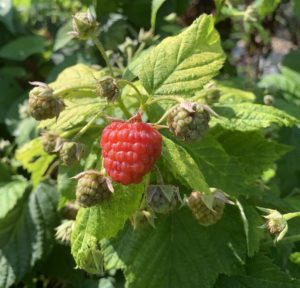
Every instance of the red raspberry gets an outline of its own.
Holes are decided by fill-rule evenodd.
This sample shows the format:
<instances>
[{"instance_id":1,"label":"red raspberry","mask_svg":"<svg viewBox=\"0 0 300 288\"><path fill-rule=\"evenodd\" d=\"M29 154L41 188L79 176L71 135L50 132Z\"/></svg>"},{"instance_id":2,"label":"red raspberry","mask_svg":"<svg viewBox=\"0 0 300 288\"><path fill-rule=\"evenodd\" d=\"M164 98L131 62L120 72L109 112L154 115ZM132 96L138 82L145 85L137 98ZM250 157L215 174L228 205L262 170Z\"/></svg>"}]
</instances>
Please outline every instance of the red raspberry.
<instances>
[{"instance_id":1,"label":"red raspberry","mask_svg":"<svg viewBox=\"0 0 300 288\"><path fill-rule=\"evenodd\" d=\"M104 166L109 176L115 181L124 185L128 185L134 183L140 183L144 175L148 173L152 168L155 162L160 157L162 146L162 138L159 132L156 130L149 124L142 122L140 113L138 114L126 122L113 122L104 129L100 143L102 150L102 155L104 159Z\"/></svg>"}]
</instances>

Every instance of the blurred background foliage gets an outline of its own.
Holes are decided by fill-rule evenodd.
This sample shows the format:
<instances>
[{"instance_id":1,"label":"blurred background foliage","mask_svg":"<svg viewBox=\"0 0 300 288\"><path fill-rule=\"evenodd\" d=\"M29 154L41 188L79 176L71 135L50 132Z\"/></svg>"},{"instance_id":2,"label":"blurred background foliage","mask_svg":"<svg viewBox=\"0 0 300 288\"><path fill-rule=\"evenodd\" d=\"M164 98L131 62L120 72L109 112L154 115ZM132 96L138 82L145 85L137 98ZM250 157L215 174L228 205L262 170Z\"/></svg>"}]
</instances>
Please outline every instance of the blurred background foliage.
<instances>
[{"instance_id":1,"label":"blurred background foliage","mask_svg":"<svg viewBox=\"0 0 300 288\"><path fill-rule=\"evenodd\" d=\"M151 17L153 8L150 0L82 0L0 0L0 154L1 158L0 167L1 180L10 179L12 174L28 176L14 157L15 150L38 135L35 120L28 116L27 99L30 86L29 81L52 82L64 68L79 63L94 65L105 65L92 43L77 41L67 34L71 27L71 15L78 11L92 7L101 25L100 37L105 47L109 52L115 65L122 68L131 62L133 53L139 47L138 42L142 36L140 29L147 31L152 27L160 38L176 34L203 13L214 14L217 28L221 35L223 47L227 55L227 60L219 79L228 86L234 87L255 92L258 102L277 107L300 119L300 0L257 0L253 1L247 0L170 0L162 1L156 17L156 23ZM110 271L102 280L87 277L86 273L72 269L76 265L66 247L55 245L51 253L32 270L27 273L24 282L29 287L63 287L59 279L63 278L74 287L121 287L123 276L118 271ZM281 143L296 147L278 163L278 174L276 178L266 175L271 184L278 188L278 195L285 197L286 203L299 212L300 205L293 201L294 197L300 195L300 131L297 126L292 129L274 127L265 131L266 137L275 138ZM292 275L299 276L299 269L295 269L299 256L292 264L283 263L278 251L274 252L278 263L285 269L289 268ZM58 258L65 262L64 269L55 265ZM278 198L271 198L268 202L275 205Z\"/></svg>"}]
</instances>

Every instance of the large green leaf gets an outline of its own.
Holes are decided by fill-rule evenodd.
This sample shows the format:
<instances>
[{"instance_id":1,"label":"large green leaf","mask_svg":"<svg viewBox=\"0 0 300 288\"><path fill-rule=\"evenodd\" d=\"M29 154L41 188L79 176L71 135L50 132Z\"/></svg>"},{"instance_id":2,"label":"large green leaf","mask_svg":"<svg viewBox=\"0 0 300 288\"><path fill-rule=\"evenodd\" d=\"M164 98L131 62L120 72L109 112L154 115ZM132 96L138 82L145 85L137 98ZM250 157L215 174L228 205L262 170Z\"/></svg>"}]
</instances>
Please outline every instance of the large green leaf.
<instances>
[{"instance_id":1,"label":"large green leaf","mask_svg":"<svg viewBox=\"0 0 300 288\"><path fill-rule=\"evenodd\" d=\"M84 126L90 118L94 116L99 112L106 106L106 102L102 101L98 101L92 98L84 98L82 99L76 99L66 100L65 103L67 106L60 114L57 120L55 119L51 119L45 120L40 122L39 127L49 129L59 134L64 131L70 130L74 128L78 130Z\"/></svg>"},{"instance_id":2,"label":"large green leaf","mask_svg":"<svg viewBox=\"0 0 300 288\"><path fill-rule=\"evenodd\" d=\"M5 217L7 213L11 211L15 206L17 204L18 200L22 198L25 192L25 190L28 185L28 183L22 178L18 178L6 183L1 182L0 193L0 220Z\"/></svg>"},{"instance_id":3,"label":"large green leaf","mask_svg":"<svg viewBox=\"0 0 300 288\"><path fill-rule=\"evenodd\" d=\"M281 1L282 0L255 0L253 4L252 4L255 8L256 10L262 18L263 18L270 14L274 11Z\"/></svg>"},{"instance_id":4,"label":"large green leaf","mask_svg":"<svg viewBox=\"0 0 300 288\"><path fill-rule=\"evenodd\" d=\"M255 288L296 288L300 287L300 281L291 279L289 275L281 271L279 267L272 263L270 259L263 255L257 255L248 262L244 273L237 276L228 277L224 276L220 277L215 288Z\"/></svg>"},{"instance_id":5,"label":"large green leaf","mask_svg":"<svg viewBox=\"0 0 300 288\"><path fill-rule=\"evenodd\" d=\"M24 145L16 151L16 155L15 156L17 160L21 162L22 166L26 169L31 173L31 178L34 186L37 186L45 172L47 171L48 167L55 157L55 156L47 154L43 149L40 138L35 138L30 142Z\"/></svg>"},{"instance_id":6,"label":"large green leaf","mask_svg":"<svg viewBox=\"0 0 300 288\"><path fill-rule=\"evenodd\" d=\"M151 17L151 28L154 33L155 29L156 19L157 13L159 9L166 0L152 0Z\"/></svg>"},{"instance_id":7,"label":"large green leaf","mask_svg":"<svg viewBox=\"0 0 300 288\"><path fill-rule=\"evenodd\" d=\"M233 273L245 259L245 240L239 218L236 209L229 206L225 208L225 214L220 222L212 226L205 228L197 223L186 207L174 214L163 218L158 221L156 229L151 228L135 231L128 225L114 240L104 242L104 251L107 269L118 268L124 269L125 275L127 281L126 288L138 288L142 287L147 288L165 288L167 287L178 288L186 287L193 288L199 287L204 288L211 288L220 273L229 274Z\"/></svg>"},{"instance_id":8,"label":"large green leaf","mask_svg":"<svg viewBox=\"0 0 300 288\"><path fill-rule=\"evenodd\" d=\"M244 133L243 132L225 133L218 138L228 155L230 155L245 173L248 180L253 180L261 176L264 171L268 169L273 167L275 161L279 160L283 155L292 150L292 147L280 144L270 140L265 139L265 137L260 133L256 131Z\"/></svg>"},{"instance_id":9,"label":"large green leaf","mask_svg":"<svg viewBox=\"0 0 300 288\"><path fill-rule=\"evenodd\" d=\"M77 216L75 226L72 235L72 253L78 266L84 269L90 268L88 267L80 265L85 257L87 257L90 252L90 242L95 243L95 239L99 241L105 238L109 238L115 236L119 230L123 227L126 221L139 207L142 195L145 188L143 183L138 185L132 185L128 186L116 185L114 194L111 200L90 208L81 208Z\"/></svg>"},{"instance_id":10,"label":"large green leaf","mask_svg":"<svg viewBox=\"0 0 300 288\"><path fill-rule=\"evenodd\" d=\"M106 74L105 70L97 70L82 64L78 64L64 70L58 77L55 82L48 84L64 101L66 108L62 111L57 119L50 119L42 121L39 125L40 128L45 128L50 129L58 133L75 128L79 128L85 125L88 120L106 107L107 102L96 95L96 79L99 79Z\"/></svg>"},{"instance_id":11,"label":"large green leaf","mask_svg":"<svg viewBox=\"0 0 300 288\"><path fill-rule=\"evenodd\" d=\"M168 138L164 137L163 140L163 147L162 156L170 170L174 175L174 176L179 178L194 190L198 191L207 192L209 191L209 187L207 184L205 179L196 162L189 153L189 152L182 147L178 145Z\"/></svg>"},{"instance_id":12,"label":"large green leaf","mask_svg":"<svg viewBox=\"0 0 300 288\"><path fill-rule=\"evenodd\" d=\"M237 164L231 156L227 153L219 142L215 138L207 136L202 139L199 143L189 144L184 145L185 148L195 160L210 187L217 187L233 197L243 194L250 195L255 194L256 190L247 180L247 176L244 172L243 168Z\"/></svg>"},{"instance_id":13,"label":"large green leaf","mask_svg":"<svg viewBox=\"0 0 300 288\"><path fill-rule=\"evenodd\" d=\"M300 74L296 72L291 72L294 71L288 68L286 68L282 71L286 73L285 74L281 74L267 75L259 82L259 86L263 88L275 88L295 97L300 98L300 85L299 81L300 80L296 81L295 77L299 77Z\"/></svg>"},{"instance_id":14,"label":"large green leaf","mask_svg":"<svg viewBox=\"0 0 300 288\"><path fill-rule=\"evenodd\" d=\"M263 128L267 127L274 123L280 126L291 126L299 122L297 119L273 107L264 105L249 103L241 103L237 104L217 105L214 106L214 111L222 117L214 117L211 122L211 126L218 124L225 128L230 130L249 131L257 130Z\"/></svg>"},{"instance_id":15,"label":"large green leaf","mask_svg":"<svg viewBox=\"0 0 300 288\"><path fill-rule=\"evenodd\" d=\"M106 75L106 70L99 70L95 69L83 64L77 64L67 68L61 72L55 81L49 84L49 85L57 94L58 90L60 93L60 97L67 98L73 98L78 97L82 98L89 97L96 97L96 80Z\"/></svg>"},{"instance_id":16,"label":"large green leaf","mask_svg":"<svg viewBox=\"0 0 300 288\"><path fill-rule=\"evenodd\" d=\"M142 58L143 60L140 66L139 77L149 94L157 96L176 95L187 97L202 89L202 86L218 73L224 62L224 57L220 42L219 36L214 27L214 21L212 17L207 15L202 15L189 27L179 35L165 39Z\"/></svg>"},{"instance_id":17,"label":"large green leaf","mask_svg":"<svg viewBox=\"0 0 300 288\"><path fill-rule=\"evenodd\" d=\"M39 36L23 36L25 37L20 37L5 45L0 49L0 58L4 58L12 60L20 61L24 60L28 57L33 54L40 53L44 51L45 41L45 39Z\"/></svg>"},{"instance_id":18,"label":"large green leaf","mask_svg":"<svg viewBox=\"0 0 300 288\"><path fill-rule=\"evenodd\" d=\"M14 209L9 212L5 217L0 220L0 287L9 288L14 283L20 281L30 268L34 266L37 260L41 259L45 252L49 252L49 242L52 238L56 215L56 208L58 199L58 195L53 184L41 183L35 191L29 195L29 193L24 193L22 198L20 198Z\"/></svg>"}]
</instances>

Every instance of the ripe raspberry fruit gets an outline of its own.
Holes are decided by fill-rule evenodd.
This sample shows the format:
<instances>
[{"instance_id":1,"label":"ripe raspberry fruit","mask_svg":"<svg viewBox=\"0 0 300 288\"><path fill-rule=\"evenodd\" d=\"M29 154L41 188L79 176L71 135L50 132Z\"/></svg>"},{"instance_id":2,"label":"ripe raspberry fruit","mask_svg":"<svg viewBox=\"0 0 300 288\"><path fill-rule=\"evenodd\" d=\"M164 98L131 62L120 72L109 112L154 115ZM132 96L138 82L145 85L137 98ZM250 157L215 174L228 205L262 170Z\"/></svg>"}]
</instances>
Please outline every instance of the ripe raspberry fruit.
<instances>
[{"instance_id":1,"label":"ripe raspberry fruit","mask_svg":"<svg viewBox=\"0 0 300 288\"><path fill-rule=\"evenodd\" d=\"M204 201L203 197L207 196L202 193L198 192L192 192L187 200L187 205L191 210L194 216L201 225L205 226L209 226L214 224L222 218L223 213L225 205L229 201L225 197L223 193L214 188L210 190L213 192L210 196L213 197L212 202L212 210L208 208Z\"/></svg>"},{"instance_id":2,"label":"ripe raspberry fruit","mask_svg":"<svg viewBox=\"0 0 300 288\"><path fill-rule=\"evenodd\" d=\"M149 124L142 122L140 113L138 114L126 122L113 122L104 129L100 143L102 150L102 155L104 159L104 167L108 175L115 181L124 185L128 185L134 183L140 183L144 175L148 173L152 168L155 162L160 157L162 146L162 138L158 131Z\"/></svg>"},{"instance_id":3,"label":"ripe raspberry fruit","mask_svg":"<svg viewBox=\"0 0 300 288\"><path fill-rule=\"evenodd\" d=\"M53 91L47 84L39 82L31 82L31 84L37 86L30 91L29 96L29 112L31 116L37 120L42 120L54 118L59 116L60 112L64 110L65 106L63 101L53 96Z\"/></svg>"},{"instance_id":4,"label":"ripe raspberry fruit","mask_svg":"<svg viewBox=\"0 0 300 288\"><path fill-rule=\"evenodd\" d=\"M170 130L173 134L183 141L194 141L199 140L205 135L209 128L208 124L210 119L209 109L205 106L198 103L185 102L175 106L168 116L167 122Z\"/></svg>"},{"instance_id":5,"label":"ripe raspberry fruit","mask_svg":"<svg viewBox=\"0 0 300 288\"><path fill-rule=\"evenodd\" d=\"M108 200L111 198L113 190L110 180L98 172L94 171L86 171L79 174L74 178L79 179L76 190L76 199L80 206L85 207L90 207L98 204Z\"/></svg>"},{"instance_id":6,"label":"ripe raspberry fruit","mask_svg":"<svg viewBox=\"0 0 300 288\"><path fill-rule=\"evenodd\" d=\"M179 192L179 188L175 186L171 185L151 185L148 187L147 194L147 204L155 213L166 214L174 210L182 201Z\"/></svg>"}]
</instances>

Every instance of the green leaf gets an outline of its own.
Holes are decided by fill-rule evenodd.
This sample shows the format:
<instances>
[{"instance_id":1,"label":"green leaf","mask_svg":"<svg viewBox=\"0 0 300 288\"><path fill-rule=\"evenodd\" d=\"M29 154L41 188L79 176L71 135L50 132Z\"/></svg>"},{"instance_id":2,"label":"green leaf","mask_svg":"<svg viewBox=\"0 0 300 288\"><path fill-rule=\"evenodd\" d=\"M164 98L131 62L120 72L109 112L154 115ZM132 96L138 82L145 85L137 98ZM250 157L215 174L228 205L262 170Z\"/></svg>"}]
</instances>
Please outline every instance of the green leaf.
<instances>
[{"instance_id":1,"label":"green leaf","mask_svg":"<svg viewBox=\"0 0 300 288\"><path fill-rule=\"evenodd\" d=\"M265 138L260 132L255 131L246 133L240 132L229 132L225 133L221 136L218 139L226 151L244 171L247 176L247 180L254 180L260 176L261 176L264 171L274 166L274 162L280 159L283 155L292 150L292 147L280 144L270 140L265 139Z\"/></svg>"},{"instance_id":2,"label":"green leaf","mask_svg":"<svg viewBox=\"0 0 300 288\"><path fill-rule=\"evenodd\" d=\"M281 1L282 0L257 0L252 4L261 17L264 18L268 15L272 13L277 7Z\"/></svg>"},{"instance_id":3,"label":"green leaf","mask_svg":"<svg viewBox=\"0 0 300 288\"><path fill-rule=\"evenodd\" d=\"M106 75L105 70L96 70L82 64L78 64L71 67L67 68L61 73L59 75L55 82L48 84L60 98L63 98L66 107L60 114L57 120L55 119L49 119L40 122L39 127L50 129L59 134L64 131L72 129L77 127L79 129L86 124L87 121L96 114L107 106L107 101L104 99L100 99L96 94L96 80Z\"/></svg>"},{"instance_id":4,"label":"green leaf","mask_svg":"<svg viewBox=\"0 0 300 288\"><path fill-rule=\"evenodd\" d=\"M41 138L37 138L24 145L16 151L16 155L15 156L17 160L21 162L22 166L26 169L31 173L31 179L33 183L34 187L36 187L40 181L45 172L47 171L48 167L55 157L55 156L47 154L43 149L40 139Z\"/></svg>"},{"instance_id":5,"label":"green leaf","mask_svg":"<svg viewBox=\"0 0 300 288\"><path fill-rule=\"evenodd\" d=\"M224 103L235 103L248 102L252 102L254 101L256 97L254 93L250 91L243 90L236 87L234 87L234 83L233 82L231 87L225 82L218 81L216 82L217 86L216 88L220 91L220 98L219 102L223 104Z\"/></svg>"},{"instance_id":6,"label":"green leaf","mask_svg":"<svg viewBox=\"0 0 300 288\"><path fill-rule=\"evenodd\" d=\"M82 98L91 97L96 98L96 80L106 75L106 70L97 70L83 64L77 64L67 68L61 72L55 81L49 84L49 85L56 93L60 92L59 96L63 98L74 98L78 97Z\"/></svg>"},{"instance_id":7,"label":"green leaf","mask_svg":"<svg viewBox=\"0 0 300 288\"><path fill-rule=\"evenodd\" d=\"M209 227L204 227L198 224L187 208L183 208L175 214L162 218L157 221L157 227L134 231L129 225L114 239L103 243L106 267L107 269L124 268L125 276L127 281L126 288L161 288L170 287L174 288L191 287L211 288L220 273L229 274L233 273L243 262L245 257L245 239L241 227L241 223L239 219L235 208L227 206L222 220L216 224Z\"/></svg>"},{"instance_id":8,"label":"green leaf","mask_svg":"<svg viewBox=\"0 0 300 288\"><path fill-rule=\"evenodd\" d=\"M213 137L205 136L199 143L187 144L183 146L187 149L200 168L206 180L210 187L215 187L220 189L231 196L236 197L241 194L250 195L255 194L256 189L250 184L241 166L237 165L236 161L229 156L220 143Z\"/></svg>"},{"instance_id":9,"label":"green leaf","mask_svg":"<svg viewBox=\"0 0 300 288\"><path fill-rule=\"evenodd\" d=\"M9 212L4 218L0 220L0 287L9 288L12 284L21 280L30 268L34 266L37 260L41 259L44 254L49 251L49 242L52 238L56 215L56 208L58 199L58 195L53 185L41 183L35 191L29 195L29 193L24 193L22 199L20 199L14 209Z\"/></svg>"},{"instance_id":10,"label":"green leaf","mask_svg":"<svg viewBox=\"0 0 300 288\"><path fill-rule=\"evenodd\" d=\"M158 10L159 10L162 5L166 0L152 0L151 17L151 28L154 33L155 30L156 18Z\"/></svg>"},{"instance_id":11,"label":"green leaf","mask_svg":"<svg viewBox=\"0 0 300 288\"><path fill-rule=\"evenodd\" d=\"M0 102L0 122L4 122L9 113L9 111L8 107L11 107L12 103L17 100L20 95L22 92L17 82L13 78L6 76L8 75L2 75L0 79L0 89L1 93Z\"/></svg>"},{"instance_id":12,"label":"green leaf","mask_svg":"<svg viewBox=\"0 0 300 288\"><path fill-rule=\"evenodd\" d=\"M74 200L75 198L75 194L77 182L76 180L72 178L81 172L82 172L83 168L81 165L74 165L70 167L61 165L59 167L57 181L57 188L61 195L67 199L70 200Z\"/></svg>"},{"instance_id":13,"label":"green leaf","mask_svg":"<svg viewBox=\"0 0 300 288\"><path fill-rule=\"evenodd\" d=\"M274 123L280 126L291 126L299 122L297 119L273 107L264 105L249 103L241 103L237 104L217 105L216 104L213 108L216 113L221 116L220 118L214 117L210 123L212 127L217 124L229 130L250 131L256 130L267 127Z\"/></svg>"},{"instance_id":14,"label":"green leaf","mask_svg":"<svg viewBox=\"0 0 300 288\"><path fill-rule=\"evenodd\" d=\"M107 103L103 101L103 102L96 99L90 98L83 98L81 99L76 99L68 100L64 101L67 107L61 112L57 120L53 119L44 120L39 123L39 128L44 128L49 129L59 134L64 131L70 130L76 127L78 131L87 123L89 119L96 115L99 111L103 110Z\"/></svg>"},{"instance_id":15,"label":"green leaf","mask_svg":"<svg viewBox=\"0 0 300 288\"><path fill-rule=\"evenodd\" d=\"M3 22L9 30L10 32L14 33L15 31L15 29L13 21L13 13L12 4L12 0L3 0L1 1L0 10L0 22Z\"/></svg>"},{"instance_id":16,"label":"green leaf","mask_svg":"<svg viewBox=\"0 0 300 288\"><path fill-rule=\"evenodd\" d=\"M72 29L71 25L71 21L69 21L60 27L56 35L54 44L53 51L57 51L66 46L73 38L73 36L67 33Z\"/></svg>"},{"instance_id":17,"label":"green leaf","mask_svg":"<svg viewBox=\"0 0 300 288\"><path fill-rule=\"evenodd\" d=\"M194 190L204 192L209 192L209 188L204 177L197 164L188 151L183 148L183 147L178 145L169 139L165 137L163 139L163 147L162 156L170 170L174 175L174 176L179 178Z\"/></svg>"},{"instance_id":18,"label":"green leaf","mask_svg":"<svg viewBox=\"0 0 300 288\"><path fill-rule=\"evenodd\" d=\"M149 53L145 55L138 75L142 83L149 94L157 96L173 95L187 97L202 89L203 85L207 83L210 79L216 75L222 66L224 61L224 57L220 42L219 36L217 32L214 28L213 17L206 15L201 15L193 24L180 34L174 37L169 37L165 39Z\"/></svg>"},{"instance_id":19,"label":"green leaf","mask_svg":"<svg viewBox=\"0 0 300 288\"><path fill-rule=\"evenodd\" d=\"M258 255L251 259L250 259L246 266L245 273L240 275L228 277L224 276L220 277L215 288L243 288L247 287L264 288L270 287L271 288L298 288L300 284L300 281L291 279L289 275L281 271L279 267L272 263L270 259L263 255Z\"/></svg>"},{"instance_id":20,"label":"green leaf","mask_svg":"<svg viewBox=\"0 0 300 288\"><path fill-rule=\"evenodd\" d=\"M23 196L28 185L28 184L22 177L15 179L10 182L5 183L1 182L0 193L0 220L5 217L7 213L8 213L14 208L17 203Z\"/></svg>"},{"instance_id":21,"label":"green leaf","mask_svg":"<svg viewBox=\"0 0 300 288\"><path fill-rule=\"evenodd\" d=\"M287 72L288 70L292 71L294 71L287 68L285 68L284 72L285 70L286 75L283 74L267 75L259 82L259 86L263 88L270 88L274 87L290 95L294 95L294 97L300 98L300 83L297 82L299 81L295 81L294 77L299 77L299 73L295 72L294 73L295 76L292 78L288 77L288 72Z\"/></svg>"},{"instance_id":22,"label":"green leaf","mask_svg":"<svg viewBox=\"0 0 300 288\"><path fill-rule=\"evenodd\" d=\"M139 207L142 195L144 191L144 183L137 185L132 185L128 186L116 185L114 194L110 201L101 203L102 204L89 208L81 208L77 216L75 226L72 235L72 253L78 266L80 267L80 263L91 253L89 244L91 240L95 245L95 239L99 241L105 238L109 238L115 236L124 225L126 221ZM86 266L81 268L87 268Z\"/></svg>"},{"instance_id":23,"label":"green leaf","mask_svg":"<svg viewBox=\"0 0 300 288\"><path fill-rule=\"evenodd\" d=\"M44 50L45 43L45 39L39 36L23 36L25 37L20 37L15 40L12 41L3 46L0 50L0 58L4 58L12 60L21 61L25 60L28 57L34 54L43 52Z\"/></svg>"}]
</instances>

